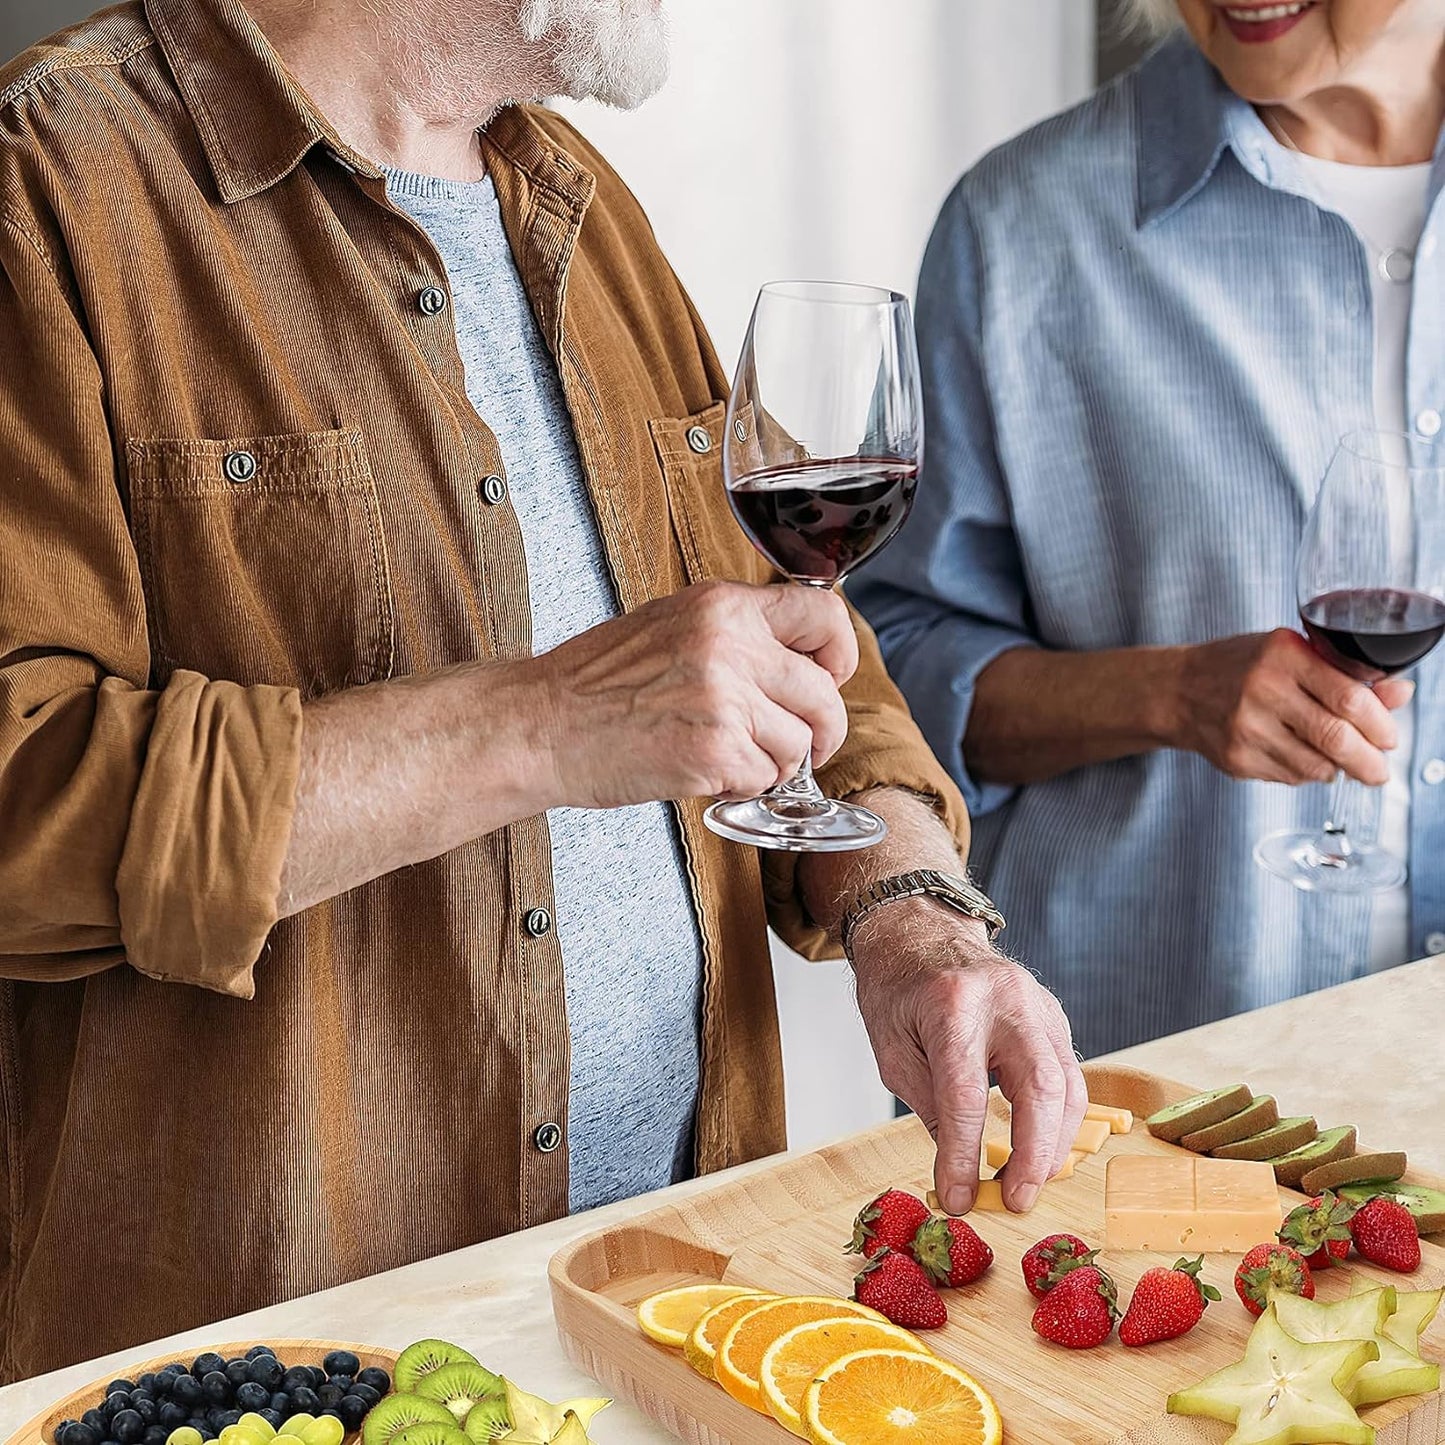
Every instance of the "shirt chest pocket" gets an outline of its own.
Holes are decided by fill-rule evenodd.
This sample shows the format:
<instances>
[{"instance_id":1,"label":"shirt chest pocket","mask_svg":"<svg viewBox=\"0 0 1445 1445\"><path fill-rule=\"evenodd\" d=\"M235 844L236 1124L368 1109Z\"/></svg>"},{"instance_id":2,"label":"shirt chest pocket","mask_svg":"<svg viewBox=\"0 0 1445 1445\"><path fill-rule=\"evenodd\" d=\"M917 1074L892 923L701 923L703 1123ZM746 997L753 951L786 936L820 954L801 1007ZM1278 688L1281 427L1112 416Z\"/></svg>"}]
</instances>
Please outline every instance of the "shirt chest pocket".
<instances>
[{"instance_id":1,"label":"shirt chest pocket","mask_svg":"<svg viewBox=\"0 0 1445 1445\"><path fill-rule=\"evenodd\" d=\"M727 497L723 461L726 405L720 402L688 418L654 420L649 424L664 481L673 530L689 584L710 580L764 581L772 574L733 516Z\"/></svg>"},{"instance_id":2,"label":"shirt chest pocket","mask_svg":"<svg viewBox=\"0 0 1445 1445\"><path fill-rule=\"evenodd\" d=\"M377 494L363 439L354 430L230 440L133 440L126 446L132 529L146 595L154 683L161 686L175 669L194 670L219 681L295 686L308 698L387 678L393 665L394 609Z\"/></svg>"}]
</instances>

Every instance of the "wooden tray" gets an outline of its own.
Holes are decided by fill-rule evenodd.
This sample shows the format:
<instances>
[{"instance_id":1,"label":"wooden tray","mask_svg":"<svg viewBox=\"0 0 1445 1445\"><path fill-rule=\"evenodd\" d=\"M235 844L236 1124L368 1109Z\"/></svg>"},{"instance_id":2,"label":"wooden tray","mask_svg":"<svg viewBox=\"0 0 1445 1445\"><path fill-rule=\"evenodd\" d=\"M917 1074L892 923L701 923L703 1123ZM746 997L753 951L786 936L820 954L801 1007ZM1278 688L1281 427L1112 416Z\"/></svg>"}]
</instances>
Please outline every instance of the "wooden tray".
<instances>
[{"instance_id":1,"label":"wooden tray","mask_svg":"<svg viewBox=\"0 0 1445 1445\"><path fill-rule=\"evenodd\" d=\"M227 1360L243 1354L258 1344L268 1344L286 1365L303 1364L320 1366L326 1355L336 1349L346 1349L357 1355L363 1368L379 1367L391 1374L398 1358L397 1353L369 1346L333 1341L306 1339L263 1340L253 1339L245 1342L211 1346L200 1346L184 1351L174 1351L113 1372L66 1397L34 1418L8 1438L4 1445L53 1445L55 1430L63 1420L76 1419L103 1400L106 1386L114 1379L135 1379L142 1374L155 1372L172 1361L182 1361L188 1365L201 1353L211 1349ZM348 1439L356 1439L360 1432L354 1432Z\"/></svg>"},{"instance_id":2,"label":"wooden tray","mask_svg":"<svg viewBox=\"0 0 1445 1445\"><path fill-rule=\"evenodd\" d=\"M567 1357L611 1392L628 1398L678 1438L696 1445L787 1445L796 1438L693 1372L678 1353L647 1340L635 1324L635 1305L651 1292L674 1285L719 1280L789 1293L849 1295L858 1260L842 1252L858 1209L890 1184L922 1194L931 1183L934 1148L922 1125L908 1118L581 1240L554 1257L549 1268L554 1312ZM1096 1351L1071 1353L1041 1341L1029 1328L1033 1304L1018 1273L1020 1256L1038 1238L1062 1229L1102 1243L1105 1162L1113 1152L1173 1153L1137 1123L1131 1135L1113 1136L1102 1152L1081 1162L1072 1178L1051 1184L1030 1216L977 1213L972 1220L996 1253L996 1265L976 1287L947 1293L951 1323L925 1337L932 1348L976 1375L1000 1405L1008 1445L1218 1445L1231 1432L1219 1423L1166 1416L1166 1395L1240 1358L1252 1323L1231 1288L1238 1256L1208 1255L1204 1275L1225 1295L1181 1341L1129 1350L1114 1338ZM1195 1090L1135 1070L1086 1066L1091 1100L1132 1109L1137 1120ZM1362 1416L1379 1429L1377 1445L1435 1445L1445 1437L1445 1412L1440 1394L1374 1406ZM1421 1269L1408 1279L1351 1263L1317 1273L1319 1297L1330 1301L1348 1293L1355 1273L1412 1289L1445 1285L1445 1249L1427 1240ZM1126 1299L1143 1270L1162 1261L1159 1255L1110 1251L1104 1259ZM1007 1137L1008 1107L995 1092L987 1135ZM1445 1358L1444 1311L1425 1337L1427 1356ZM1441 1182L1413 1171L1407 1178L1439 1188ZM1282 1189L1287 1209L1304 1197Z\"/></svg>"}]
</instances>

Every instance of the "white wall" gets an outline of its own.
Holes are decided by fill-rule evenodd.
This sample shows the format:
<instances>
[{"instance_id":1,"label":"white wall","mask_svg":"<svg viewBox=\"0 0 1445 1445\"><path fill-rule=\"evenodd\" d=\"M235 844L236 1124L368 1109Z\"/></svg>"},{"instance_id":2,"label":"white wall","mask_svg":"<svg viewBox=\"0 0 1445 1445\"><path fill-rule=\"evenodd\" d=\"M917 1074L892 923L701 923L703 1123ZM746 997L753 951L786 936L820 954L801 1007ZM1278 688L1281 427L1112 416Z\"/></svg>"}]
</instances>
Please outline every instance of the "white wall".
<instances>
[{"instance_id":1,"label":"white wall","mask_svg":"<svg viewBox=\"0 0 1445 1445\"><path fill-rule=\"evenodd\" d=\"M1095 0L669 0L676 37L674 75L666 92L638 113L627 115L590 105L565 107L636 190L729 365L736 357L758 285L782 277L825 277L888 285L912 295L922 251L939 205L958 175L987 148L1090 91L1095 63ZM778 945L774 962L783 1023L791 1143L807 1148L891 1116L891 1101L879 1082L843 964L809 965Z\"/></svg>"}]
</instances>

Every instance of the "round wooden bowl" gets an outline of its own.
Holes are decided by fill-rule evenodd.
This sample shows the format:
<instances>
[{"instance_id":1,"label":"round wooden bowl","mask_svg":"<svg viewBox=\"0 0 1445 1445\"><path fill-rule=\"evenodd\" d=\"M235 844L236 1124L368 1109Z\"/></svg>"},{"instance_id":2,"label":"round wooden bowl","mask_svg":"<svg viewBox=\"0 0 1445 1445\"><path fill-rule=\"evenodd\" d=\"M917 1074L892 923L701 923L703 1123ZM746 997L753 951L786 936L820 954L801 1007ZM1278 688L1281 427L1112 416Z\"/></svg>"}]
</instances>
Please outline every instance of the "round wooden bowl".
<instances>
[{"instance_id":1,"label":"round wooden bowl","mask_svg":"<svg viewBox=\"0 0 1445 1445\"><path fill-rule=\"evenodd\" d=\"M308 1339L252 1340L244 1342L194 1348L184 1351L174 1351L116 1371L74 1392L41 1413L8 1438L4 1445L54 1445L55 1430L62 1421L80 1418L85 1411L96 1406L104 1399L106 1386L114 1379L135 1379L142 1374L155 1372L174 1361L190 1364L199 1354L209 1349L227 1359L242 1355L258 1344L268 1344L286 1365L303 1364L320 1366L325 1356L335 1349L347 1349L358 1356L362 1368L379 1367L392 1374L399 1353L371 1346L335 1341ZM358 1438L360 1432L353 1432L349 1439Z\"/></svg>"}]
</instances>

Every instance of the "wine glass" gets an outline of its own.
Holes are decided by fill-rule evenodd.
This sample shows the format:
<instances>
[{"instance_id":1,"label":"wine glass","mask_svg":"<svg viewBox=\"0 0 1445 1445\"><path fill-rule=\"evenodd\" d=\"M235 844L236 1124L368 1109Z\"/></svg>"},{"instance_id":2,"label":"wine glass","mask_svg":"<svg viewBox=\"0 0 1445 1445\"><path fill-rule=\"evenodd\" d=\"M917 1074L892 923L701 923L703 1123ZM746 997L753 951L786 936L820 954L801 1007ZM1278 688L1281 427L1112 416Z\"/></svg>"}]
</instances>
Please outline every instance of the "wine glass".
<instances>
[{"instance_id":1,"label":"wine glass","mask_svg":"<svg viewBox=\"0 0 1445 1445\"><path fill-rule=\"evenodd\" d=\"M1416 436L1362 430L1343 437L1320 487L1301 545L1296 569L1300 620L1319 654L1349 676L1371 686L1420 662L1445 635L1445 560L1441 536L1445 491L1445 447ZM1268 835L1254 849L1259 864L1302 890L1357 894L1379 892L1399 886L1406 878L1406 863L1372 842L1351 835L1348 822L1366 791L1341 773L1336 778L1324 827L1315 833L1286 830Z\"/></svg>"},{"instance_id":2,"label":"wine glass","mask_svg":"<svg viewBox=\"0 0 1445 1445\"><path fill-rule=\"evenodd\" d=\"M894 537L911 510L923 448L923 411L916 342L909 302L894 291L836 283L786 282L764 286L756 303L729 404L724 449L724 467L730 505L741 527L760 553L795 584L831 589ZM794 778L756 799L716 803L705 815L709 828L726 838L755 846L801 852L849 851L877 844L888 832L884 821L868 809L826 798L814 780L811 756L805 756Z\"/></svg>"}]
</instances>

